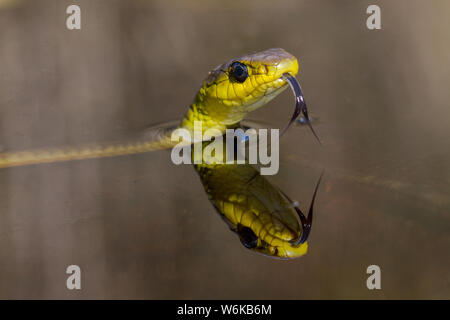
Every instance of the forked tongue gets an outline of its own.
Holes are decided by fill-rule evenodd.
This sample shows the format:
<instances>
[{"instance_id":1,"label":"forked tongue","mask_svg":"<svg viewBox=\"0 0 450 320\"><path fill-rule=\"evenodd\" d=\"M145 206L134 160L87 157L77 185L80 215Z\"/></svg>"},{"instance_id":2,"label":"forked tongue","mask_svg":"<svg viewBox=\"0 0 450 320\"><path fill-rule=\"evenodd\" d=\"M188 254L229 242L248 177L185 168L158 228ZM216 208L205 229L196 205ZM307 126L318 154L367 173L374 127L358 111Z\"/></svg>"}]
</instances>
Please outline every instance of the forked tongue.
<instances>
[{"instance_id":1,"label":"forked tongue","mask_svg":"<svg viewBox=\"0 0 450 320\"><path fill-rule=\"evenodd\" d=\"M305 119L307 124L311 130L313 134L319 142L321 144L320 140L314 130L310 122L308 114L307 108L301 88L299 83L296 78L289 74L287 73L282 75L282 78L286 80L290 86L293 92L295 99L296 104L295 105L295 109L293 114L289 122L280 135L283 135L292 124L294 122L295 122L301 112Z\"/></svg>"}]
</instances>

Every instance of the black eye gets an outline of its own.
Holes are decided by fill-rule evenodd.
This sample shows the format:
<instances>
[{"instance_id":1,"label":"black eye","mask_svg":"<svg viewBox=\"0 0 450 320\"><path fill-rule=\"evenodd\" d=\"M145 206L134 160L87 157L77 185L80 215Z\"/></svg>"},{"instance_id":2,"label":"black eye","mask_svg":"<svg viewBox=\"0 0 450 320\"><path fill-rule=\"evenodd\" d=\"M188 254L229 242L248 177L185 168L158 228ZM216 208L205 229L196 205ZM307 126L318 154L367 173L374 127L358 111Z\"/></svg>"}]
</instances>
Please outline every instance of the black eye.
<instances>
[{"instance_id":1,"label":"black eye","mask_svg":"<svg viewBox=\"0 0 450 320\"><path fill-rule=\"evenodd\" d=\"M248 70L246 65L242 63L235 61L237 62L233 62L230 67L230 76L237 81L241 83L242 83L247 79L248 75Z\"/></svg>"},{"instance_id":2,"label":"black eye","mask_svg":"<svg viewBox=\"0 0 450 320\"><path fill-rule=\"evenodd\" d=\"M257 247L258 239L258 238L255 234L250 228L242 226L243 225L238 225L237 232L239 236L241 243L247 248L251 249Z\"/></svg>"}]
</instances>

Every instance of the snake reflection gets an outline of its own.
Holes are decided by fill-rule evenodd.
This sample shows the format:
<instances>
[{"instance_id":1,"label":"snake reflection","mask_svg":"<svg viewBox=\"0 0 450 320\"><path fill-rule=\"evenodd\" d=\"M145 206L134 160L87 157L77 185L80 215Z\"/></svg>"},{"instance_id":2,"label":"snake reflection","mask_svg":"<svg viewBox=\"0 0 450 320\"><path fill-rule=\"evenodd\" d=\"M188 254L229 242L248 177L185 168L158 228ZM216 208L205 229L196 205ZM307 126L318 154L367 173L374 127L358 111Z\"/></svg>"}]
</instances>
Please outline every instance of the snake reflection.
<instances>
[{"instance_id":1,"label":"snake reflection","mask_svg":"<svg viewBox=\"0 0 450 320\"><path fill-rule=\"evenodd\" d=\"M213 129L222 135L227 129L245 125L245 119L249 113L265 105L290 85L296 99L295 111L288 125L283 132L302 114L315 137L320 141L311 126L302 90L295 77L299 71L297 58L280 48L275 48L239 57L222 64L210 71L183 118L175 123L167 123L151 129L142 141L111 144L111 143L62 148L46 148L33 150L0 152L0 168L5 168L38 164L120 156L171 148L176 144L171 138L172 132L178 128L193 131L195 122L200 121L204 132ZM247 248L269 256L281 258L294 258L304 255L307 250L307 239L311 228L314 198L319 184L317 184L307 217L292 202L286 195L267 180L253 167L248 164L201 164L195 166L207 193L212 203L233 231L237 233L241 241Z\"/></svg>"},{"instance_id":2,"label":"snake reflection","mask_svg":"<svg viewBox=\"0 0 450 320\"><path fill-rule=\"evenodd\" d=\"M296 258L306 254L308 247L307 240L311 230L312 224L314 200L320 183L320 177L315 189L307 216L305 216L298 206L285 194L261 175L257 169L248 163L242 164L224 164L225 161L209 164L203 163L194 165L210 201L216 210L232 231L236 233L243 245L250 250L272 257L284 259ZM226 143L224 143L222 158L226 155ZM239 142L235 139L235 148ZM203 142L203 148L209 143ZM222 156L216 154L216 159Z\"/></svg>"}]
</instances>

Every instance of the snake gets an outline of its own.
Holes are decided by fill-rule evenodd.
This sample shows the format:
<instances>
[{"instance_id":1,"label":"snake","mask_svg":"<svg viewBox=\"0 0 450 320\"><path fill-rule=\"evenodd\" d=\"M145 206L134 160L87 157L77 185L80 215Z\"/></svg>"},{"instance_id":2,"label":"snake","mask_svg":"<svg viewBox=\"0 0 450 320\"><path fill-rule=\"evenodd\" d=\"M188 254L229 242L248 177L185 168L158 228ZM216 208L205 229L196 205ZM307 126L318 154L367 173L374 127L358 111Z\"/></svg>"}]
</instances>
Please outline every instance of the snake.
<instances>
[{"instance_id":1,"label":"snake","mask_svg":"<svg viewBox=\"0 0 450 320\"><path fill-rule=\"evenodd\" d=\"M20 166L127 155L172 148L180 143L172 139L173 130L181 128L194 132L194 123L200 121L204 138L210 140L206 133L211 132L225 133L227 129L239 127L249 113L265 105L290 86L294 94L296 101L294 114L282 133L302 114L314 135L319 140L310 123L305 101L301 88L295 77L299 70L298 60L295 56L280 48L270 49L245 55L229 60L210 71L182 119L178 121L162 124L150 128L140 141L85 145L77 147L48 148L0 153L0 168L4 168ZM269 256L281 258L294 258L304 255L307 250L307 241L312 219L312 206L319 183L317 185L307 218L301 211L285 194L262 177L255 168L247 164L241 165L200 164L195 166L207 193L214 206L233 231L237 233L242 243L247 248Z\"/></svg>"},{"instance_id":2,"label":"snake","mask_svg":"<svg viewBox=\"0 0 450 320\"><path fill-rule=\"evenodd\" d=\"M287 88L288 84L296 86L295 90L301 90L295 78L298 72L298 62L296 58L281 48L273 48L261 52L245 55L227 62L210 71L182 120L152 127L147 130L143 139L134 142L91 144L75 147L48 148L0 153L0 168L87 159L110 157L133 154L171 148L179 143L171 139L172 132L178 128L183 128L192 132L194 128L194 122L201 121L203 133L211 132L210 129L214 129L223 134L226 129L235 127L245 118L247 114L265 105ZM302 91L295 93L298 101L296 110L290 123L294 122L300 110L308 120L306 105L303 101Z\"/></svg>"}]
</instances>

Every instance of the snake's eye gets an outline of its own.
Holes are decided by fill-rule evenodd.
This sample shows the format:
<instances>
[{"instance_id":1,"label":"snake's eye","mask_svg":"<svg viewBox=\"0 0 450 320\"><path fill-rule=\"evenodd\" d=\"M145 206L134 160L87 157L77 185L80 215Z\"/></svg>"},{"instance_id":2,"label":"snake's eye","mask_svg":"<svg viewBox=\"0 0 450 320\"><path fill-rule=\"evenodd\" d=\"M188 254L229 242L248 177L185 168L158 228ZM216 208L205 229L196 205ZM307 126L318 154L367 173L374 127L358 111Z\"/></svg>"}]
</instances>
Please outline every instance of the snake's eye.
<instances>
[{"instance_id":1,"label":"snake's eye","mask_svg":"<svg viewBox=\"0 0 450 320\"><path fill-rule=\"evenodd\" d=\"M231 64L229 72L231 77L237 81L241 83L242 83L247 79L248 75L248 70L246 65L242 63L236 61Z\"/></svg>"},{"instance_id":2,"label":"snake's eye","mask_svg":"<svg viewBox=\"0 0 450 320\"><path fill-rule=\"evenodd\" d=\"M251 249L257 247L258 239L258 238L255 234L250 228L242 226L243 225L238 225L237 232L239 236L241 243L247 248Z\"/></svg>"}]
</instances>

